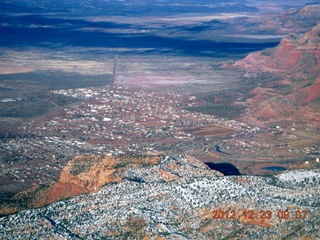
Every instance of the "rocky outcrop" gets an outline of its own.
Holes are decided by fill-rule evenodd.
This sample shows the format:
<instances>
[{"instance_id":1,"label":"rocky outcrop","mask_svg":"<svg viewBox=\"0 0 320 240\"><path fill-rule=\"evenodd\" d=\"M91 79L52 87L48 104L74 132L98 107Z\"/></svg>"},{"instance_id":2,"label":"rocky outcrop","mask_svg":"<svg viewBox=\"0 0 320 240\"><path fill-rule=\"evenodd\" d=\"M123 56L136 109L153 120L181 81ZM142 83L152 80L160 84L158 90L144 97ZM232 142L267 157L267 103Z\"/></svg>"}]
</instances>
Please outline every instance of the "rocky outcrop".
<instances>
[{"instance_id":1,"label":"rocky outcrop","mask_svg":"<svg viewBox=\"0 0 320 240\"><path fill-rule=\"evenodd\" d=\"M37 206L42 206L52 202L86 193L97 191L104 185L112 183L118 183L128 179L134 181L140 182L155 181L160 181L169 182L177 179L177 177L188 173L189 168L196 167L203 170L202 174L212 172L205 166L194 158L188 156L185 163L172 160L170 161L164 161L162 156L149 156L127 155L121 155L123 156L109 157L102 158L98 156L77 156L63 169L59 181L48 188L43 195L42 199L37 202ZM140 168L139 174L131 170L135 168Z\"/></svg>"},{"instance_id":2,"label":"rocky outcrop","mask_svg":"<svg viewBox=\"0 0 320 240\"><path fill-rule=\"evenodd\" d=\"M283 22L285 26L290 26L294 25L293 23L297 24L303 27L310 26L310 24L314 24L315 22L319 21L320 13L320 4L311 4L313 5L308 5L300 9L296 10L290 10L281 14L278 18L281 22Z\"/></svg>"},{"instance_id":3,"label":"rocky outcrop","mask_svg":"<svg viewBox=\"0 0 320 240\"><path fill-rule=\"evenodd\" d=\"M292 34L284 38L277 47L257 52L250 54L242 60L235 62L232 66L242 69L246 69L246 77L253 77L252 85L257 86L251 92L251 97L247 100L245 104L248 108L246 119L263 119L269 121L276 121L280 120L305 122L305 123L313 125L320 120L318 113L320 109L319 103L320 97L320 87L319 83L320 75L320 23L310 31L303 35Z\"/></svg>"},{"instance_id":4,"label":"rocky outcrop","mask_svg":"<svg viewBox=\"0 0 320 240\"><path fill-rule=\"evenodd\" d=\"M123 155L121 156L111 157L91 156L77 156L69 162L67 166L62 169L59 181L48 185L37 186L26 191L17 194L9 201L0 203L1 209L0 214L7 214L28 208L40 207L59 200L79 195L85 193L93 192L99 190L103 185L111 183L121 182L123 178L127 177L125 174L127 169L131 167L136 167L144 165L152 165L157 164L161 161L161 156L145 156Z\"/></svg>"},{"instance_id":5,"label":"rocky outcrop","mask_svg":"<svg viewBox=\"0 0 320 240\"><path fill-rule=\"evenodd\" d=\"M271 14L261 15L258 18L253 15L252 17L237 17L223 20L219 21L212 21L202 25L202 26L206 31L210 30L216 34L222 36L226 34L226 33L232 35L236 34L241 37L241 36L250 37L267 35L276 37L276 35L287 35L293 33L304 33L311 30L320 20L320 4L314 4L312 5L308 5L300 9L291 9L284 12L278 15Z\"/></svg>"},{"instance_id":6,"label":"rocky outcrop","mask_svg":"<svg viewBox=\"0 0 320 240\"><path fill-rule=\"evenodd\" d=\"M309 71L312 73L318 73L320 66L320 23L309 32L303 35L292 34L285 37L278 46L272 49L268 49L250 54L242 60L236 62L234 66L243 68L251 72L263 71L278 72L284 72L293 71L295 72L303 70Z\"/></svg>"},{"instance_id":7,"label":"rocky outcrop","mask_svg":"<svg viewBox=\"0 0 320 240\"><path fill-rule=\"evenodd\" d=\"M19 238L23 239L30 238L66 239L70 238L85 239L281 239L316 239L320 230L318 193L319 193L320 174L319 170L304 170L282 173L273 177L243 176L232 176L226 177L219 173L211 170L195 158L180 155L161 158L158 163L141 165L129 164L122 174L122 180L104 185L97 191L54 203L42 208L23 211L16 214L0 218L0 239L6 239Z\"/></svg>"}]
</instances>

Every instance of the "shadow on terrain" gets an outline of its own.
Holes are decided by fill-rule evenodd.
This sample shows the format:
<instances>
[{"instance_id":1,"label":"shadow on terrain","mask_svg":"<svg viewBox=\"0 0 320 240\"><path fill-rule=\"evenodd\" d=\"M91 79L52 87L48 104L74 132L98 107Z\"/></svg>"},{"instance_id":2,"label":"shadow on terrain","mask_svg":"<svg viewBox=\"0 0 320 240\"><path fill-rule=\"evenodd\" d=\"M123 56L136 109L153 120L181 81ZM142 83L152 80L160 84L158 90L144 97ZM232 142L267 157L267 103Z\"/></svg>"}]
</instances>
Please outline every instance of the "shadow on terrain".
<instances>
[{"instance_id":1,"label":"shadow on terrain","mask_svg":"<svg viewBox=\"0 0 320 240\"><path fill-rule=\"evenodd\" d=\"M31 72L22 73L4 74L0 74L0 84L5 81L9 81L16 87L15 90L19 90L19 86L24 87L29 86L35 87L38 89L48 89L52 90L61 89L80 88L100 86L106 85L110 83L111 79L111 75L107 74L95 75L86 75L75 72L51 71L33 71Z\"/></svg>"},{"instance_id":2,"label":"shadow on terrain","mask_svg":"<svg viewBox=\"0 0 320 240\"><path fill-rule=\"evenodd\" d=\"M163 30L160 34L165 36L155 35L151 33L134 33L135 30L143 30L136 26L125 24L120 24L112 22L90 22L83 20L79 20L59 18L47 18L39 15L34 16L12 17L1 17L1 22L9 22L10 25L0 27L1 34L0 39L0 43L5 46L10 47L19 46L48 47L48 42L53 46L57 44L67 46L90 47L127 48L131 49L142 48L169 49L173 52L177 52L184 55L201 56L224 56L227 54L245 54L277 45L279 42L265 43L258 43L216 42L208 40L197 40L197 33L204 29L193 29L192 39L186 39L167 33ZM118 31L127 30L133 30L133 33L119 33L101 32L101 30L114 30ZM188 30L188 27L177 27L176 30ZM82 28L91 29L100 29L98 30L82 30ZM158 35L159 29L156 30Z\"/></svg>"},{"instance_id":3,"label":"shadow on terrain","mask_svg":"<svg viewBox=\"0 0 320 240\"><path fill-rule=\"evenodd\" d=\"M4 3L0 3L0 8L7 12L13 12L44 13L42 14L55 13L78 14L89 16L93 16L97 15L112 16L147 16L153 17L154 16L172 15L188 13L215 13L228 12L232 13L239 12L253 12L259 10L255 7L251 6L247 6L245 2L241 2L237 0L215 0L215 4L214 7L208 7L207 1L189 0L190 1L173 0L151 1L147 0L137 1L128 0L118 1L98 1L94 0L81 2L81 4L75 3L76 1L39 0L37 1L27 1L27 3L12 1L7 1Z\"/></svg>"},{"instance_id":4,"label":"shadow on terrain","mask_svg":"<svg viewBox=\"0 0 320 240\"><path fill-rule=\"evenodd\" d=\"M71 73L56 71L33 71L33 72L10 74L4 74L0 75L0 100L7 98L19 99L18 101L0 102L0 117L28 118L40 115L60 109L71 104L77 103L79 100L75 98L51 93L50 90L54 90L76 88L95 87L108 85L110 82L110 75L85 75L73 72ZM7 128L3 129L3 127L0 123L0 132L8 132ZM2 84L7 87L1 87Z\"/></svg>"}]
</instances>

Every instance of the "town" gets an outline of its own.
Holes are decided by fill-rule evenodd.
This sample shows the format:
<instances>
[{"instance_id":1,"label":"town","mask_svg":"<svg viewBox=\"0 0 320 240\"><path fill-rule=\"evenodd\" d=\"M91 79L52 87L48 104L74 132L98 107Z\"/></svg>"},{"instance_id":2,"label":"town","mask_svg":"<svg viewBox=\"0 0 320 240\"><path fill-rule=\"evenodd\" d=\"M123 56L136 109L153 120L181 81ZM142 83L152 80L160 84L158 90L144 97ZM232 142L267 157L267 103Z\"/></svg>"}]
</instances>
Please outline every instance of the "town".
<instances>
[{"instance_id":1,"label":"town","mask_svg":"<svg viewBox=\"0 0 320 240\"><path fill-rule=\"evenodd\" d=\"M308 155L315 156L319 153L319 145L314 145L310 147L292 149L289 144L272 145L267 141L259 139L259 135L263 135L266 140L266 135L287 137L293 139L300 140L297 136L288 133L279 126L267 129L263 129L234 120L229 120L200 113L188 111L184 108L202 104L196 97L165 93L148 89L130 89L125 86L115 85L111 91L109 86L97 88L82 88L52 91L51 93L81 99L81 103L44 116L22 123L19 127L19 137L2 139L0 154L2 178L4 182L19 181L21 187L48 183L57 179L61 170L67 162L77 155L96 155L107 156L123 154L188 154L196 157L203 161L228 161L234 163L238 161L240 169L250 170L250 167L245 167L240 164L240 160L248 164L254 159L259 160L277 159L281 155L290 159ZM223 147L228 154L221 154L215 150L218 145Z\"/></svg>"}]
</instances>

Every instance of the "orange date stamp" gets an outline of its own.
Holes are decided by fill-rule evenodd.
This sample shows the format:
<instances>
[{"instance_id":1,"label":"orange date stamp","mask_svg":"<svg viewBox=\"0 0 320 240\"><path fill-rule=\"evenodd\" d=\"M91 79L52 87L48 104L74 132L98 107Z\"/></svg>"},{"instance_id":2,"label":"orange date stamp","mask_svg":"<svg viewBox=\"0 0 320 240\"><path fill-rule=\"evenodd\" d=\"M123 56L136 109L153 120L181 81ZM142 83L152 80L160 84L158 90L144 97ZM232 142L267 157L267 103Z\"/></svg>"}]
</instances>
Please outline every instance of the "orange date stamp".
<instances>
[{"instance_id":1,"label":"orange date stamp","mask_svg":"<svg viewBox=\"0 0 320 240\"><path fill-rule=\"evenodd\" d=\"M235 219L242 218L250 220L253 219L261 219L259 220L275 218L282 219L305 219L307 216L307 211L305 210L296 210L292 211L286 210L279 210L275 211L267 210L258 210L260 211L248 210L237 211L230 209L232 210L213 210L213 219Z\"/></svg>"}]
</instances>

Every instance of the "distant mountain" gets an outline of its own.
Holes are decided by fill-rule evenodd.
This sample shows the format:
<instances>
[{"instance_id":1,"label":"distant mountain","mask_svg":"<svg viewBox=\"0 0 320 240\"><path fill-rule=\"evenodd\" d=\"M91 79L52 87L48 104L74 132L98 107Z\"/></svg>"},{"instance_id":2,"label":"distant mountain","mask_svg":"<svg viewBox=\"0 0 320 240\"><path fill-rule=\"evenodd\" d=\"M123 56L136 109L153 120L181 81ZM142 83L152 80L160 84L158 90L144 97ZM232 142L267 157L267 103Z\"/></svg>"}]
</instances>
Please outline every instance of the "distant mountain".
<instances>
[{"instance_id":1,"label":"distant mountain","mask_svg":"<svg viewBox=\"0 0 320 240\"><path fill-rule=\"evenodd\" d=\"M284 12L272 20L273 24L261 24L262 29L275 31L273 33L281 34L300 33L304 33L312 29L320 20L320 4L311 4L313 5L308 5L300 9L290 10ZM273 28L269 26L274 26Z\"/></svg>"},{"instance_id":2,"label":"distant mountain","mask_svg":"<svg viewBox=\"0 0 320 240\"><path fill-rule=\"evenodd\" d=\"M292 21L293 22L301 22L301 24L309 24L309 21L317 21L319 20L320 10L320 5L315 3L315 4L308 5L300 9L296 10L291 10L284 13L279 16L279 19L283 21L284 22Z\"/></svg>"},{"instance_id":3,"label":"distant mountain","mask_svg":"<svg viewBox=\"0 0 320 240\"><path fill-rule=\"evenodd\" d=\"M311 30L320 20L320 4L315 4L306 6L301 9L295 9L287 10L281 13L253 13L250 15L246 13L230 15L224 18L214 19L210 21L189 25L182 30L186 31L189 35L191 32L198 35L198 37L206 39L209 38L214 41L257 43L264 43L269 42L274 43L278 43L283 36L293 33L304 33Z\"/></svg>"},{"instance_id":4,"label":"distant mountain","mask_svg":"<svg viewBox=\"0 0 320 240\"><path fill-rule=\"evenodd\" d=\"M315 4L313 5L308 5L300 9L288 10L275 17L262 17L259 19L244 19L244 27L245 31L254 33L259 31L264 34L278 34L303 33L307 31L312 29L312 27L316 25L320 20L320 4ZM257 23L253 22L257 20Z\"/></svg>"},{"instance_id":5,"label":"distant mountain","mask_svg":"<svg viewBox=\"0 0 320 240\"><path fill-rule=\"evenodd\" d=\"M0 4L2 11L10 13L13 12L44 13L65 13L73 15L79 14L83 16L87 15L91 16L95 15L112 16L117 15L134 16L144 16L171 15L185 13L235 12L245 11L249 12L258 10L257 8L247 5L245 1L237 0L218 0L214 1L200 0L159 0L155 1L145 0L123 0L119 1L107 0L89 0L84 2L80 2L75 0L64 1L60 0L46 0L28 1L17 0L13 1L7 1Z\"/></svg>"},{"instance_id":6,"label":"distant mountain","mask_svg":"<svg viewBox=\"0 0 320 240\"><path fill-rule=\"evenodd\" d=\"M253 118L268 121L298 121L310 124L318 124L320 120L320 22L313 29L305 34L292 34L284 38L277 47L257 52L250 54L242 60L236 62L233 66L246 70L248 76L256 76L250 83L257 87L251 92L251 96L246 103L248 107L248 115Z\"/></svg>"},{"instance_id":7,"label":"distant mountain","mask_svg":"<svg viewBox=\"0 0 320 240\"><path fill-rule=\"evenodd\" d=\"M319 208L320 170L305 170L284 172L273 177L243 176L233 176L225 177L194 158L180 155L161 158L152 163L122 168L120 163L118 173L125 177L120 181L116 181L105 185L95 192L82 195L54 203L42 208L26 210L18 213L0 218L0 239L41 239L45 238L50 239L281 239L316 239L320 230ZM85 168L81 163L79 168L75 165L70 165L69 169L75 176L91 172L92 168ZM104 172L104 166L110 167L106 161L99 168ZM89 187L91 181L87 179ZM96 175L90 177L94 179Z\"/></svg>"}]
</instances>

